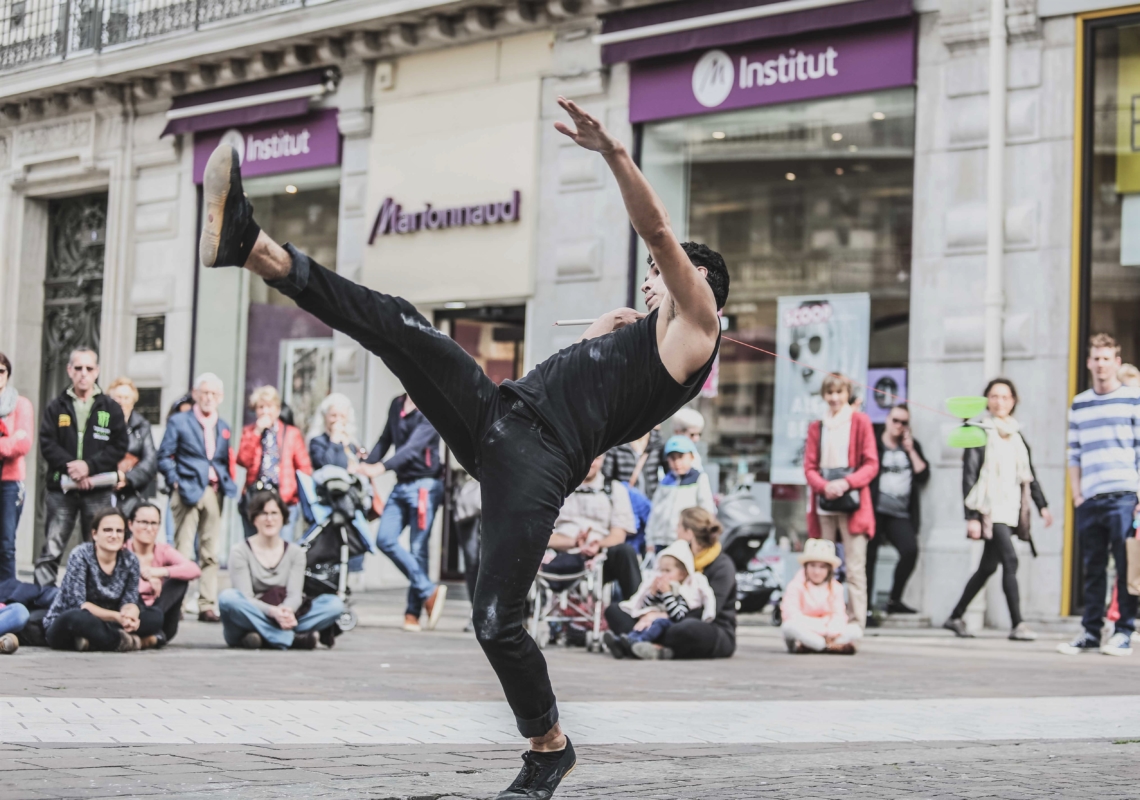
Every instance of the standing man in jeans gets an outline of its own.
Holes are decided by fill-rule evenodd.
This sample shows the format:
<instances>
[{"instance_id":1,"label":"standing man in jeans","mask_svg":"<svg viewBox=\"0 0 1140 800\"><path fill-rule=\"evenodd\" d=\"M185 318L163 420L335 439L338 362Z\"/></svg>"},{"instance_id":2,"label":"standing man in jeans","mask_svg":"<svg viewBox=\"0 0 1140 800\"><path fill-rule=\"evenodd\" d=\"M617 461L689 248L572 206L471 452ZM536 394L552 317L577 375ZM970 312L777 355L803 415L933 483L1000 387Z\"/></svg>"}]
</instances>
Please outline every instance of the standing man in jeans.
<instances>
[{"instance_id":1,"label":"standing man in jeans","mask_svg":"<svg viewBox=\"0 0 1140 800\"><path fill-rule=\"evenodd\" d=\"M129 446L127 427L121 408L109 395L103 394L97 383L99 373L98 354L90 348L76 348L69 356L67 372L72 384L46 405L41 420L39 433L41 452L48 466L45 518L45 539L41 553L35 564L35 582L41 586L55 585L62 556L78 518L84 540L90 536L93 519L97 511L112 504L112 494L115 481L103 486L93 486L92 477L105 473L115 473ZM64 493L60 482L65 477L77 487Z\"/></svg>"},{"instance_id":2,"label":"standing man in jeans","mask_svg":"<svg viewBox=\"0 0 1140 800\"><path fill-rule=\"evenodd\" d=\"M159 468L171 493L171 512L175 528L175 546L184 557L195 559L195 539L198 545L197 560L202 572L199 581L199 621L220 622L217 606L218 554L224 497L236 497L237 489L233 477L233 452L230 446L232 429L217 413L224 396L222 380L211 372L197 377L192 394L194 404L190 410L170 415L158 453Z\"/></svg>"},{"instance_id":3,"label":"standing man in jeans","mask_svg":"<svg viewBox=\"0 0 1140 800\"><path fill-rule=\"evenodd\" d=\"M1137 489L1140 482L1140 389L1123 386L1117 376L1121 365L1120 347L1112 337L1101 332L1090 338L1087 366L1092 376L1092 388L1075 396L1069 413L1069 469L1083 569L1083 632L1069 644L1060 645L1059 652L1072 655L1098 651L1107 655L1127 656L1132 654L1131 639L1137 611L1137 598L1128 593L1125 540L1133 533L1133 521L1137 514ZM1106 571L1109 551L1114 556L1120 617L1107 644L1101 645L1107 587Z\"/></svg>"},{"instance_id":4,"label":"standing man in jeans","mask_svg":"<svg viewBox=\"0 0 1140 800\"><path fill-rule=\"evenodd\" d=\"M390 407L386 427L365 463L356 467L356 471L371 478L395 470L397 482L385 504L377 534L377 545L410 581L403 629L410 632L421 631L420 616L426 610L428 630L434 629L443 610L447 587L433 584L429 577L428 545L434 516L441 502L443 489L439 434L407 394L395 399ZM410 527L410 553L399 545L399 537L405 527ZM396 451L387 460L381 459L393 445Z\"/></svg>"}]
</instances>

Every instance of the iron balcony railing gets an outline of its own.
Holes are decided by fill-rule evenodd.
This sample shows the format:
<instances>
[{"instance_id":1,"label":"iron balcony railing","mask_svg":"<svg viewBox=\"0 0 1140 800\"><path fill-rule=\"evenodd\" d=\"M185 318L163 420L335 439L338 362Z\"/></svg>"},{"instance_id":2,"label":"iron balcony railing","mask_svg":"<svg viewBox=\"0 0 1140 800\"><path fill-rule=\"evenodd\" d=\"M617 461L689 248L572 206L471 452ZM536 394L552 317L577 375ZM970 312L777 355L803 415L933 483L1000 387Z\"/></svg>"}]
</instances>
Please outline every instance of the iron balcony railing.
<instances>
[{"instance_id":1,"label":"iron balcony railing","mask_svg":"<svg viewBox=\"0 0 1140 800\"><path fill-rule=\"evenodd\" d=\"M196 29L210 23L273 9L304 6L307 0L0 0L0 71L32 63L87 54L176 32Z\"/></svg>"}]
</instances>

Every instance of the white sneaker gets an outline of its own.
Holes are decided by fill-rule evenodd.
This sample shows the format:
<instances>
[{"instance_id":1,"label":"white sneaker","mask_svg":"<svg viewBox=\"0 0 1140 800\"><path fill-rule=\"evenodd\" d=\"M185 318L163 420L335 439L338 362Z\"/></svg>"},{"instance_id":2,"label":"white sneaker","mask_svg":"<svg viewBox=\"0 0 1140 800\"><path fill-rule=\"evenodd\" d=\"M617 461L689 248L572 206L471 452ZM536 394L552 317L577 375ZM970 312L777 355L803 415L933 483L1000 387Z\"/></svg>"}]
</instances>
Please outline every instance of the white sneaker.
<instances>
[{"instance_id":1,"label":"white sneaker","mask_svg":"<svg viewBox=\"0 0 1140 800\"><path fill-rule=\"evenodd\" d=\"M1107 643L1100 648L1102 654L1114 656L1129 656L1133 653L1129 634L1121 632L1115 632Z\"/></svg>"}]
</instances>

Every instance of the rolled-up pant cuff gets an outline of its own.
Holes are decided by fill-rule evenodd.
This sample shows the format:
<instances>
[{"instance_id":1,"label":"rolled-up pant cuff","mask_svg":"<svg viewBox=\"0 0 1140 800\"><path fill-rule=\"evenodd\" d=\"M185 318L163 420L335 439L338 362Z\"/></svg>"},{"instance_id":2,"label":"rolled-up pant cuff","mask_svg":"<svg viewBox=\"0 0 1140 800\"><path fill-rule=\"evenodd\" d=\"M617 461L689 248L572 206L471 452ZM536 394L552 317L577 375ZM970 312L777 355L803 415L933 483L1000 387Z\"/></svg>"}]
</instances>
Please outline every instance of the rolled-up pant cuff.
<instances>
[{"instance_id":1,"label":"rolled-up pant cuff","mask_svg":"<svg viewBox=\"0 0 1140 800\"><path fill-rule=\"evenodd\" d=\"M549 711L537 718L528 720L516 716L516 723L519 731L525 738L537 738L543 736L553 728L559 719L557 704L551 706Z\"/></svg>"}]
</instances>

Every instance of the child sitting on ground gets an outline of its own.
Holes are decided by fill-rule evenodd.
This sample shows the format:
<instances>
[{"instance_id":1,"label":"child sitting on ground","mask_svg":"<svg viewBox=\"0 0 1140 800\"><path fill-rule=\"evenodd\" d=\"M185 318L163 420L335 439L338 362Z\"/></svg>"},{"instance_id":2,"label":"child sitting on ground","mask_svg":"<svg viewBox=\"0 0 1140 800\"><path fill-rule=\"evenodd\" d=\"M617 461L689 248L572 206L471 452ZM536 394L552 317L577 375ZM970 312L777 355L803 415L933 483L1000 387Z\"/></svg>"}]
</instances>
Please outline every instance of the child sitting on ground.
<instances>
[{"instance_id":1,"label":"child sitting on ground","mask_svg":"<svg viewBox=\"0 0 1140 800\"><path fill-rule=\"evenodd\" d=\"M615 658L635 655L636 643L657 643L669 627L693 614L699 613L703 621L711 621L716 616L716 599L707 578L695 569L693 556L688 542L678 540L660 553L655 571L643 581L635 595L629 600L619 603L622 609L638 620L633 631L619 637L607 632L605 640Z\"/></svg>"},{"instance_id":2,"label":"child sitting on ground","mask_svg":"<svg viewBox=\"0 0 1140 800\"><path fill-rule=\"evenodd\" d=\"M832 541L820 539L809 539L798 559L803 566L785 590L781 606L783 623L781 627L789 652L796 653L825 651L853 655L856 651L854 642L862 638L862 630L858 624L848 621L842 585L834 578L835 571L841 564Z\"/></svg>"}]
</instances>

